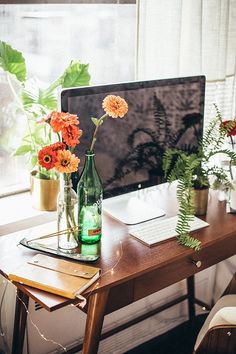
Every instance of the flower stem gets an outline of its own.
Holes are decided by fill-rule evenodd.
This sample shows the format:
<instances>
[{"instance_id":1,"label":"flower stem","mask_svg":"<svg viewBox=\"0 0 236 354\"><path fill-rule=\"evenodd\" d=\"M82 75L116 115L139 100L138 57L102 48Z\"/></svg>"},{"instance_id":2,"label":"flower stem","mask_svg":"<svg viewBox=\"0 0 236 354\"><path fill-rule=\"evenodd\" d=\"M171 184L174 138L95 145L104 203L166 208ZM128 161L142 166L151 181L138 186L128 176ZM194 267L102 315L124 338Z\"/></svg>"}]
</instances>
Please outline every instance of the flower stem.
<instances>
[{"instance_id":1,"label":"flower stem","mask_svg":"<svg viewBox=\"0 0 236 354\"><path fill-rule=\"evenodd\" d=\"M105 119L109 117L109 115L108 114L104 114L103 116L98 119L95 130L94 131L91 144L90 146L90 150L92 151L97 138L96 138L99 126L102 124Z\"/></svg>"},{"instance_id":2,"label":"flower stem","mask_svg":"<svg viewBox=\"0 0 236 354\"><path fill-rule=\"evenodd\" d=\"M18 107L25 116L27 120L27 123L30 136L31 141L31 145L33 146L34 151L37 151L36 148L32 135L32 133L30 125L30 117L31 117L29 113L25 110L23 105L18 96L12 84L10 75L8 74L7 73L7 78L9 85L10 88L16 101Z\"/></svg>"},{"instance_id":3,"label":"flower stem","mask_svg":"<svg viewBox=\"0 0 236 354\"><path fill-rule=\"evenodd\" d=\"M233 180L232 165L232 161L230 158L229 169L231 180ZM230 134L231 146L232 144L232 149L234 152L234 141L232 136Z\"/></svg>"},{"instance_id":4,"label":"flower stem","mask_svg":"<svg viewBox=\"0 0 236 354\"><path fill-rule=\"evenodd\" d=\"M69 181L70 174L63 173L64 185L64 194L65 212L66 219L67 235L67 240L69 243L70 235L70 231L71 227L69 217L70 208L71 204L70 198Z\"/></svg>"},{"instance_id":5,"label":"flower stem","mask_svg":"<svg viewBox=\"0 0 236 354\"><path fill-rule=\"evenodd\" d=\"M71 174L69 173L63 173L63 177L65 186L64 191L65 214L66 215L67 235L67 240L69 243L70 237L71 237L76 239L77 235L76 228L76 224L74 216L74 205L72 205L71 195L70 191L71 187L70 184Z\"/></svg>"}]
</instances>

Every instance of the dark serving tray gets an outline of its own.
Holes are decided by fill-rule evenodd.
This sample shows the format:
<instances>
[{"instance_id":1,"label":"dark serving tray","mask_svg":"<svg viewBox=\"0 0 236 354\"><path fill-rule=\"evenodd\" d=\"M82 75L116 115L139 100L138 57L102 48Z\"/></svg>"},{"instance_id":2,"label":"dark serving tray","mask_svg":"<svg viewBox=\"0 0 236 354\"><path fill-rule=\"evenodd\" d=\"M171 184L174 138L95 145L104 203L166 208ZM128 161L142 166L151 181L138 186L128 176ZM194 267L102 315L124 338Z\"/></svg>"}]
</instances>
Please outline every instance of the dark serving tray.
<instances>
[{"instance_id":1,"label":"dark serving tray","mask_svg":"<svg viewBox=\"0 0 236 354\"><path fill-rule=\"evenodd\" d=\"M44 238L40 239L40 238L33 240L34 239L28 240L27 238L23 238L19 243L21 245L33 250L39 251L48 254L50 254L73 260L87 262L93 262L99 259L100 255L100 243L96 244L88 245L81 244L78 248L70 252L65 252L58 250L57 245L57 237L50 237L50 242L48 242L49 238Z\"/></svg>"}]
</instances>

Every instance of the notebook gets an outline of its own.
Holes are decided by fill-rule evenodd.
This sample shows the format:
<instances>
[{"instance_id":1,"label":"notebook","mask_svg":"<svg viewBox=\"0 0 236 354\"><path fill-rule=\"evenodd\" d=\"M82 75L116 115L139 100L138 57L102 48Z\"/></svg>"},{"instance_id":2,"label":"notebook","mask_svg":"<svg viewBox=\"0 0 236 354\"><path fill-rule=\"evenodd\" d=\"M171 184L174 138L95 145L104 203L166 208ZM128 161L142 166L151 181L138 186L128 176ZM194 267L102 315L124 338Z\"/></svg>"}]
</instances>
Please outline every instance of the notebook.
<instances>
[{"instance_id":1,"label":"notebook","mask_svg":"<svg viewBox=\"0 0 236 354\"><path fill-rule=\"evenodd\" d=\"M72 299L79 295L97 280L100 276L100 268L85 265L41 254L37 254L30 260L22 265L9 275L10 280L43 290L52 293L68 298Z\"/></svg>"}]
</instances>

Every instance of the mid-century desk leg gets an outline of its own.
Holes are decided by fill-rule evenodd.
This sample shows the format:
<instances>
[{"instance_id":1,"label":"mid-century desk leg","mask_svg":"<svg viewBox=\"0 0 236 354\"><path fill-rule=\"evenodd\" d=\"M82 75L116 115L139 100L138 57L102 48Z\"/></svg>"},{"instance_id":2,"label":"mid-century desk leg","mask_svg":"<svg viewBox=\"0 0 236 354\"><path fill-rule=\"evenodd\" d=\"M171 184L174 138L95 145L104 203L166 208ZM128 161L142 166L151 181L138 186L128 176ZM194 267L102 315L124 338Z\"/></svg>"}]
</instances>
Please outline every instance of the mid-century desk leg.
<instances>
[{"instance_id":1,"label":"mid-century desk leg","mask_svg":"<svg viewBox=\"0 0 236 354\"><path fill-rule=\"evenodd\" d=\"M82 354L96 354L98 349L101 332L104 318L105 310L109 293L109 289L90 295L89 299L87 317L86 323L85 336L83 346Z\"/></svg>"},{"instance_id":2,"label":"mid-century desk leg","mask_svg":"<svg viewBox=\"0 0 236 354\"><path fill-rule=\"evenodd\" d=\"M29 299L29 297L21 291L22 290L17 289L16 304L15 310L14 329L13 335L12 350L12 354L21 354L23 350L24 339L26 323L27 315L27 311Z\"/></svg>"},{"instance_id":3,"label":"mid-century desk leg","mask_svg":"<svg viewBox=\"0 0 236 354\"><path fill-rule=\"evenodd\" d=\"M188 301L189 319L191 325L194 321L195 317L195 294L194 279L194 275L187 278L187 285L188 297Z\"/></svg>"}]
</instances>

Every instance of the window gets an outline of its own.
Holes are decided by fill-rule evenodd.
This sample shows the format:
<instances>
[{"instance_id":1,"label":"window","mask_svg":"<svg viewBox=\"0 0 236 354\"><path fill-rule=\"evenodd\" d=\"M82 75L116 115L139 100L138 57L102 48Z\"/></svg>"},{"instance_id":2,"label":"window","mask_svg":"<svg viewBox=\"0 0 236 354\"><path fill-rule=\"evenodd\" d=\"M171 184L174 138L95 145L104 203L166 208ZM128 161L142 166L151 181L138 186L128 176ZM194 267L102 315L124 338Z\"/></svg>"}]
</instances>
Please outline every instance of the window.
<instances>
[{"instance_id":1,"label":"window","mask_svg":"<svg viewBox=\"0 0 236 354\"><path fill-rule=\"evenodd\" d=\"M99 84L134 80L136 13L135 1L121 1L117 3L106 1L104 3L84 1L74 4L0 5L0 27L1 39L23 53L25 58L29 77L34 76L45 84L50 83L60 75L69 64L72 59L79 60L90 65L89 71L91 75L91 84ZM0 194L17 191L29 187L29 175L25 158L11 156L13 152L20 143L26 126L25 118L18 114L12 101L13 98L4 72L0 71L0 181L1 189Z\"/></svg>"}]
</instances>

